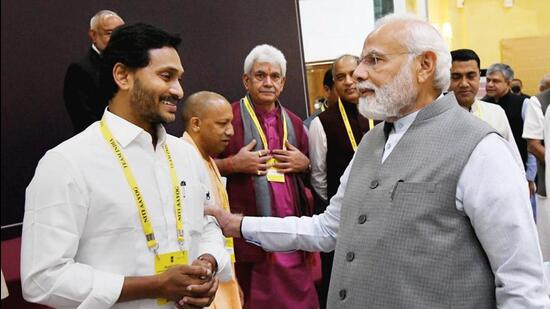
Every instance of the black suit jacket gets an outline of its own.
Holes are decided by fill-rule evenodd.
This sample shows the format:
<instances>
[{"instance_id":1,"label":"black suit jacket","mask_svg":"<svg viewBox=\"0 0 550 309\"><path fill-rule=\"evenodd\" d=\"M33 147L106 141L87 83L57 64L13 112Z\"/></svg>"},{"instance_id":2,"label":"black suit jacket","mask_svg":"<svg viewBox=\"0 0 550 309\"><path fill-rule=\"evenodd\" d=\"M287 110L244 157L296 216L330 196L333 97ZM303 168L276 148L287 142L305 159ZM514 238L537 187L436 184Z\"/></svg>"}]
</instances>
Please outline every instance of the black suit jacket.
<instances>
[{"instance_id":1,"label":"black suit jacket","mask_svg":"<svg viewBox=\"0 0 550 309\"><path fill-rule=\"evenodd\" d=\"M77 63L71 63L67 70L64 82L64 100L66 108L73 124L75 134L79 133L95 121L100 120L102 116L107 103L101 98L99 82L99 74L101 63L100 55L91 47L85 57Z\"/></svg>"},{"instance_id":2,"label":"black suit jacket","mask_svg":"<svg viewBox=\"0 0 550 309\"><path fill-rule=\"evenodd\" d=\"M488 102L496 104L503 108L505 112L509 122L516 143L524 164L524 168L527 161L528 152L527 149L527 141L522 138L523 129L524 121L522 117L522 108L524 100L520 95L514 95L510 90L509 92L498 100L492 97L486 96L481 100Z\"/></svg>"}]
</instances>

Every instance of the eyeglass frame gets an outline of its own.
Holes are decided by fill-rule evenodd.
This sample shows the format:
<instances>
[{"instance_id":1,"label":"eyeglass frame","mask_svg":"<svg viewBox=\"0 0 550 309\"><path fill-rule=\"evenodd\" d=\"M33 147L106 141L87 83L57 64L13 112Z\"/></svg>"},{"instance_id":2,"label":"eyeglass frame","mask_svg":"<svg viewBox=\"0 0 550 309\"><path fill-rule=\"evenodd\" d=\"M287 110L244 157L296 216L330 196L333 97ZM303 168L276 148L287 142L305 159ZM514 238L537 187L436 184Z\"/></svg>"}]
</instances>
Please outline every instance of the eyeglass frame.
<instances>
[{"instance_id":1,"label":"eyeglass frame","mask_svg":"<svg viewBox=\"0 0 550 309\"><path fill-rule=\"evenodd\" d=\"M370 52L366 55L361 57L359 61L359 65L363 64L370 70L376 70L376 66L378 66L379 62L384 60L384 57L396 55L412 54L417 55L417 54L418 53L409 51L396 53L381 54L373 51L374 52ZM367 61L367 57L371 57L373 63L368 63Z\"/></svg>"}]
</instances>

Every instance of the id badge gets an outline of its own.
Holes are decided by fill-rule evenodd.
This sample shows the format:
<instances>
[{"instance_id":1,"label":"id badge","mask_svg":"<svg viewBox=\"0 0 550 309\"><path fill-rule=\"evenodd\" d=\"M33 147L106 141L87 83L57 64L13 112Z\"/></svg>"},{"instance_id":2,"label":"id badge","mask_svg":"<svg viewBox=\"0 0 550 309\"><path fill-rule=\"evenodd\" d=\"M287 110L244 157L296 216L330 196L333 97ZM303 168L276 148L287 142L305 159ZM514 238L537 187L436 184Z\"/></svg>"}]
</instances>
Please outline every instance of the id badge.
<instances>
[{"instance_id":1,"label":"id badge","mask_svg":"<svg viewBox=\"0 0 550 309\"><path fill-rule=\"evenodd\" d=\"M178 265L188 265L188 251L176 251L171 253L160 254L154 258L155 262L155 274L159 274L164 272L171 267ZM167 304L169 300L162 298L157 299L157 304L162 305Z\"/></svg>"},{"instance_id":2,"label":"id badge","mask_svg":"<svg viewBox=\"0 0 550 309\"><path fill-rule=\"evenodd\" d=\"M273 167L268 168L267 171L267 180L271 182L275 182L284 183L285 181L285 177L284 173L279 172L276 168L272 166ZM270 165L276 164L276 160L273 158L267 162Z\"/></svg>"}]
</instances>

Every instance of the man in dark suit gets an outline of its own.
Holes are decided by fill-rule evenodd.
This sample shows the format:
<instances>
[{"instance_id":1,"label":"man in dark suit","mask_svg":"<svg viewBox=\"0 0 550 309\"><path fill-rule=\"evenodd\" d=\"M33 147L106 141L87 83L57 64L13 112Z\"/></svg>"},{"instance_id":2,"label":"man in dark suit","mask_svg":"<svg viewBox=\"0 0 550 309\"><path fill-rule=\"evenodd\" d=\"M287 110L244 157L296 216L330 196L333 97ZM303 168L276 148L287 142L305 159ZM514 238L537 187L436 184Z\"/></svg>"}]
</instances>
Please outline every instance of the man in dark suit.
<instances>
[{"instance_id":1,"label":"man in dark suit","mask_svg":"<svg viewBox=\"0 0 550 309\"><path fill-rule=\"evenodd\" d=\"M522 108L524 99L518 95L514 95L511 90L511 82L514 78L514 71L509 65L501 63L495 63L488 67L486 74L487 83L486 84L486 89L487 95L481 100L483 101L496 104L503 108L507 117L524 165L525 166L527 159L527 141L522 138L523 126Z\"/></svg>"},{"instance_id":2,"label":"man in dark suit","mask_svg":"<svg viewBox=\"0 0 550 309\"><path fill-rule=\"evenodd\" d=\"M64 82L64 99L66 107L74 127L74 133L76 134L82 131L88 126L101 118L107 103L102 101L99 88L100 54L106 46L109 41L112 32L115 28L124 24L123 20L117 13L107 10L102 10L95 14L90 21L90 29L88 33L92 44L88 51L87 55L78 62L71 63L67 71Z\"/></svg>"}]
</instances>

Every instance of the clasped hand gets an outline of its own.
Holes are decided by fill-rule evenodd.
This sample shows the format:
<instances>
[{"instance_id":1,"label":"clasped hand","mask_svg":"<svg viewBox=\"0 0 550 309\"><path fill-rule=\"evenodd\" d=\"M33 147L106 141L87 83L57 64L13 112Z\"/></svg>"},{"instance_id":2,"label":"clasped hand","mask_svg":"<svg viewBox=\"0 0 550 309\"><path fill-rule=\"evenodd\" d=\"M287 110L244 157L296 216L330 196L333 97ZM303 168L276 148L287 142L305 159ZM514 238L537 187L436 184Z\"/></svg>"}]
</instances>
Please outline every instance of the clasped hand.
<instances>
[{"instance_id":1,"label":"clasped hand","mask_svg":"<svg viewBox=\"0 0 550 309\"><path fill-rule=\"evenodd\" d=\"M172 267L163 273L159 275L160 289L162 292L162 297L176 302L178 308L188 309L195 308L201 308L209 306L213 300L219 284L218 279L212 276L212 265L206 261L196 260L190 265L181 265Z\"/></svg>"}]
</instances>

